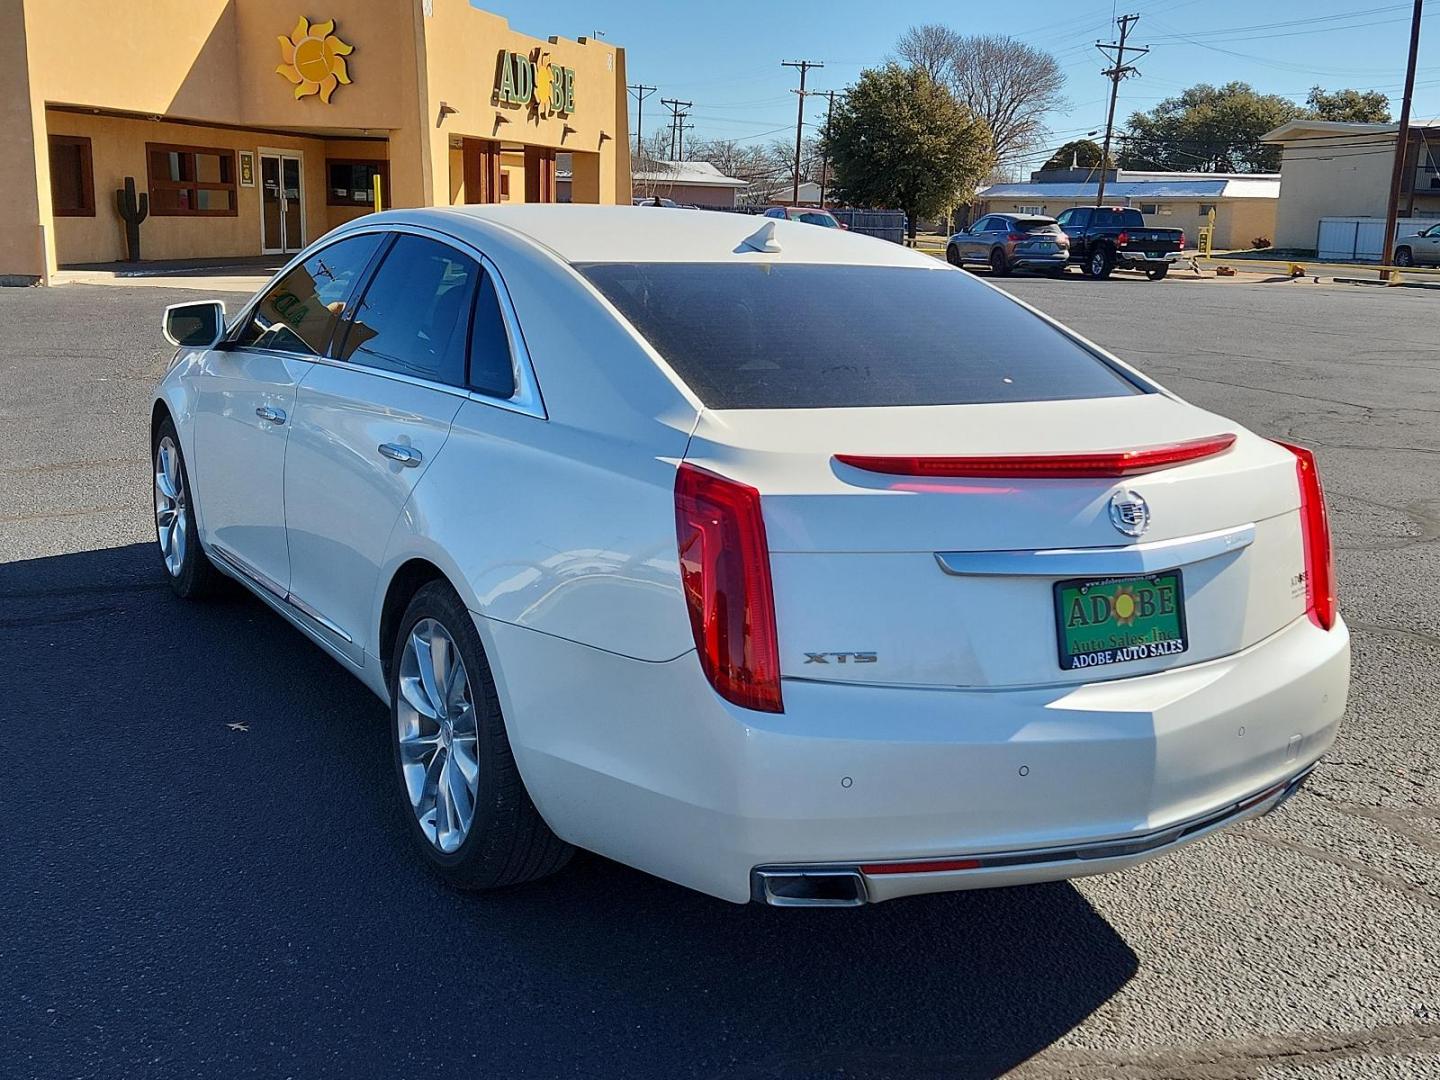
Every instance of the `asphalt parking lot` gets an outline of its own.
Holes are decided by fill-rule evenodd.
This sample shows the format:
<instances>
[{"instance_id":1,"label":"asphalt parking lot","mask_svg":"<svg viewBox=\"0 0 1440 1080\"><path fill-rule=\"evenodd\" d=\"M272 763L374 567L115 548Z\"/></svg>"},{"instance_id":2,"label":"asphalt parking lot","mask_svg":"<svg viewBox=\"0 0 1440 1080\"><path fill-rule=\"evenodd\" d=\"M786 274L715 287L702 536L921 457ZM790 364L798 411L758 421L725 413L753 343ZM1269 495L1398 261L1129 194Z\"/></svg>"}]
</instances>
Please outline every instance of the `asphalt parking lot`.
<instances>
[{"instance_id":1,"label":"asphalt parking lot","mask_svg":"<svg viewBox=\"0 0 1440 1080\"><path fill-rule=\"evenodd\" d=\"M1432 292L1283 283L1149 282L1119 274L1109 282L1013 277L1004 287L1142 367L1181 395L1263 432L1317 446L1332 506L1343 611L1354 635L1354 689L1340 740L1309 786L1281 811L1119 876L1040 887L911 899L850 911L732 907L591 856L544 883L480 898L445 892L419 864L394 805L383 707L303 638L249 598L192 606L172 599L151 544L147 397L168 356L157 329L162 306L198 294L112 286L0 291L0 416L9 438L0 467L0 811L0 1077L532 1077L895 1078L1366 1078L1440 1076L1440 299Z\"/></svg>"}]
</instances>

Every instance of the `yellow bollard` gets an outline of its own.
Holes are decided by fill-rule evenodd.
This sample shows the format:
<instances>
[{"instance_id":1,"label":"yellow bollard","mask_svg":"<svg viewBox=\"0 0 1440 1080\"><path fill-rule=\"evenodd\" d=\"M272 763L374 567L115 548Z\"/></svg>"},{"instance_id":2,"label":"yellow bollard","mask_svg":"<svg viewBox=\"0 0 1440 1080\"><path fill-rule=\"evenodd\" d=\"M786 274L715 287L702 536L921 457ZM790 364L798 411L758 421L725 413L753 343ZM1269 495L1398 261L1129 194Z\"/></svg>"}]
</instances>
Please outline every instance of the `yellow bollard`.
<instances>
[{"instance_id":1,"label":"yellow bollard","mask_svg":"<svg viewBox=\"0 0 1440 1080\"><path fill-rule=\"evenodd\" d=\"M373 206L375 212L379 212L382 208L382 185L381 178L378 172L372 178Z\"/></svg>"}]
</instances>

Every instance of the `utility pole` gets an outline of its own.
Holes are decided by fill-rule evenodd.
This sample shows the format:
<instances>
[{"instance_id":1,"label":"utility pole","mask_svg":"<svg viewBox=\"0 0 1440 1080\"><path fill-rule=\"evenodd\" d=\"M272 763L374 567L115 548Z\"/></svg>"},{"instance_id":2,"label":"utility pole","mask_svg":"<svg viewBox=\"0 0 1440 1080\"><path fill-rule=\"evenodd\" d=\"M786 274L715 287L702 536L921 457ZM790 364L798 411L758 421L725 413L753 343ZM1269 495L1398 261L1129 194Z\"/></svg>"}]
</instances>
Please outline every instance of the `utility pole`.
<instances>
[{"instance_id":1,"label":"utility pole","mask_svg":"<svg viewBox=\"0 0 1440 1080\"><path fill-rule=\"evenodd\" d=\"M1149 51L1148 47L1127 46L1127 39L1131 26L1140 18L1140 14L1126 14L1117 18L1116 22L1120 29L1118 42L1107 44L1096 42L1096 46L1112 65L1101 73L1112 81L1100 167L1096 204L1097 208L1102 206L1109 162L1114 118L1120 82L1130 74L1139 74L1134 65L1125 63L1127 49L1137 55L1143 55Z\"/></svg>"},{"instance_id":2,"label":"utility pole","mask_svg":"<svg viewBox=\"0 0 1440 1080\"><path fill-rule=\"evenodd\" d=\"M792 205L799 203L798 192L800 180L800 166L803 131L804 105L806 94L806 79L808 71L812 68L823 68L825 63L807 60L799 61L784 61L781 66L795 68L800 71L800 82L799 89L795 91L798 95L796 138L796 145L794 163Z\"/></svg>"},{"instance_id":3,"label":"utility pole","mask_svg":"<svg viewBox=\"0 0 1440 1080\"><path fill-rule=\"evenodd\" d=\"M1409 125L1417 62L1423 0L1414 1L1407 70L1400 118L1398 126L1382 253L1382 265L1381 278L1388 281L1391 275L1388 268L1393 265L1393 253L1400 195L1409 142Z\"/></svg>"},{"instance_id":4,"label":"utility pole","mask_svg":"<svg viewBox=\"0 0 1440 1080\"><path fill-rule=\"evenodd\" d=\"M636 143L636 156L637 162L642 158L643 120L643 100L659 88L642 84L636 85L627 85L628 90L637 102Z\"/></svg>"},{"instance_id":5,"label":"utility pole","mask_svg":"<svg viewBox=\"0 0 1440 1080\"><path fill-rule=\"evenodd\" d=\"M828 99L824 135L824 144L822 154L822 165L819 198L819 205L821 209L825 209L826 199L826 188L828 177L828 160L831 129L831 120L836 92L831 90L823 93Z\"/></svg>"},{"instance_id":6,"label":"utility pole","mask_svg":"<svg viewBox=\"0 0 1440 1080\"><path fill-rule=\"evenodd\" d=\"M695 124L688 122L688 112L682 112L680 115L680 127L679 160L687 160L685 148L685 132L695 130Z\"/></svg>"},{"instance_id":7,"label":"utility pole","mask_svg":"<svg viewBox=\"0 0 1440 1080\"><path fill-rule=\"evenodd\" d=\"M670 160L676 160L676 146L679 135L680 117L683 111L693 106L693 102L674 99L662 99L660 103L671 110L671 123Z\"/></svg>"}]
</instances>

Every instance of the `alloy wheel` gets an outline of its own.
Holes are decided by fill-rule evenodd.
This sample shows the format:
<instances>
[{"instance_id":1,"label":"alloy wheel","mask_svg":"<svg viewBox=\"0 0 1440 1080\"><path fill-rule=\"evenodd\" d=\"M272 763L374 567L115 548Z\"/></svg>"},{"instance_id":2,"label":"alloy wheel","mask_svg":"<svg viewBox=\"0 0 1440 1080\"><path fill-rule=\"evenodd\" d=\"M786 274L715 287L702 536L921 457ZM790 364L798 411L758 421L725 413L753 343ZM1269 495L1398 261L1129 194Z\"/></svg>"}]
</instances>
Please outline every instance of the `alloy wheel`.
<instances>
[{"instance_id":1,"label":"alloy wheel","mask_svg":"<svg viewBox=\"0 0 1440 1080\"><path fill-rule=\"evenodd\" d=\"M453 853L463 844L473 821L479 786L478 730L470 683L461 654L449 632L435 619L423 618L412 628L404 646L398 681L397 721L401 767L410 804L424 835L441 853Z\"/></svg>"},{"instance_id":2,"label":"alloy wheel","mask_svg":"<svg viewBox=\"0 0 1440 1080\"><path fill-rule=\"evenodd\" d=\"M1408 267L1412 265L1413 261L1413 257L1411 251L1407 248L1402 248L1396 253L1394 261L1396 265L1403 267Z\"/></svg>"},{"instance_id":3,"label":"alloy wheel","mask_svg":"<svg viewBox=\"0 0 1440 1080\"><path fill-rule=\"evenodd\" d=\"M1091 275L1097 277L1101 276L1105 270L1105 257L1103 252L1098 251L1092 254L1090 265Z\"/></svg>"},{"instance_id":4,"label":"alloy wheel","mask_svg":"<svg viewBox=\"0 0 1440 1080\"><path fill-rule=\"evenodd\" d=\"M177 445L169 434L160 440L156 452L154 474L154 498L157 538L167 571L174 577L179 577L183 569L188 542L187 494Z\"/></svg>"}]
</instances>

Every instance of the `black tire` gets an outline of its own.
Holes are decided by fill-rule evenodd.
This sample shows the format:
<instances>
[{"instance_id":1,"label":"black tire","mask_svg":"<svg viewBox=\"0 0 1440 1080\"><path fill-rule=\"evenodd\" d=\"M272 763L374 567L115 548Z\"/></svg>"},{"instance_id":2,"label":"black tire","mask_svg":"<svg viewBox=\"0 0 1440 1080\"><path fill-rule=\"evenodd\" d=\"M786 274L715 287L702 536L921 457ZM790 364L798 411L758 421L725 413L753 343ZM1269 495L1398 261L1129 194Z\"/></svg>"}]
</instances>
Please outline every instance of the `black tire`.
<instances>
[{"instance_id":1,"label":"black tire","mask_svg":"<svg viewBox=\"0 0 1440 1080\"><path fill-rule=\"evenodd\" d=\"M1113 272L1115 263L1114 254L1110 248L1102 245L1096 247L1087 259L1084 265L1085 276L1098 280L1104 280L1109 278Z\"/></svg>"},{"instance_id":2,"label":"black tire","mask_svg":"<svg viewBox=\"0 0 1440 1080\"><path fill-rule=\"evenodd\" d=\"M951 266L961 267L961 261L959 254L958 248L954 245L948 245L946 251L946 260Z\"/></svg>"},{"instance_id":3,"label":"black tire","mask_svg":"<svg viewBox=\"0 0 1440 1080\"><path fill-rule=\"evenodd\" d=\"M1394 258L1394 265L1402 267L1410 267L1414 265L1413 254L1411 247L1405 246L1397 249Z\"/></svg>"},{"instance_id":4,"label":"black tire","mask_svg":"<svg viewBox=\"0 0 1440 1080\"><path fill-rule=\"evenodd\" d=\"M1000 248L996 248L991 251L989 262L991 272L997 276L1006 276L1010 274L1011 268L1004 250Z\"/></svg>"},{"instance_id":5,"label":"black tire","mask_svg":"<svg viewBox=\"0 0 1440 1080\"><path fill-rule=\"evenodd\" d=\"M399 623L392 646L389 685L391 700L391 739L399 805L404 818L428 865L450 886L466 890L488 890L538 879L560 870L572 857L574 848L554 835L544 822L528 794L514 760L492 674L472 617L452 587L445 581L431 581L415 594ZM464 839L454 851L446 853L428 838L411 803L401 762L399 683L406 641L419 622L426 619L438 622L458 648L470 686L477 738L478 784L471 825Z\"/></svg>"},{"instance_id":6,"label":"black tire","mask_svg":"<svg viewBox=\"0 0 1440 1080\"><path fill-rule=\"evenodd\" d=\"M157 547L161 560L161 567L173 592L182 599L193 600L209 598L221 592L226 580L213 565L201 546L195 516L193 493L177 431L172 420L168 416L152 431L152 497L156 520ZM164 544L161 522L161 489L158 477L162 470L162 446L168 453L173 447L174 473L178 471L180 499L177 524L183 531L182 556L173 567Z\"/></svg>"},{"instance_id":7,"label":"black tire","mask_svg":"<svg viewBox=\"0 0 1440 1080\"><path fill-rule=\"evenodd\" d=\"M1158 266L1147 266L1145 270L1146 277L1152 281L1158 281L1166 277L1169 267L1169 263L1163 263Z\"/></svg>"}]
</instances>

